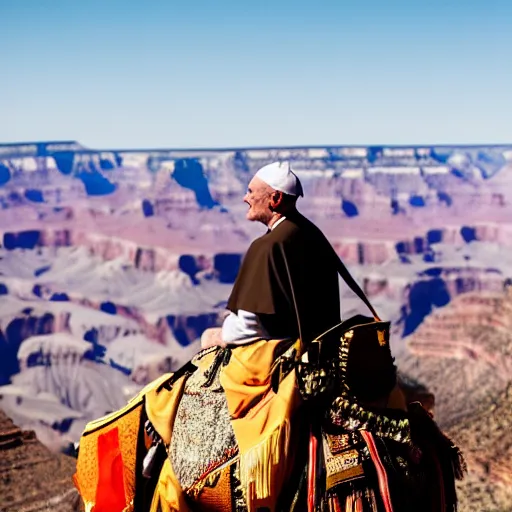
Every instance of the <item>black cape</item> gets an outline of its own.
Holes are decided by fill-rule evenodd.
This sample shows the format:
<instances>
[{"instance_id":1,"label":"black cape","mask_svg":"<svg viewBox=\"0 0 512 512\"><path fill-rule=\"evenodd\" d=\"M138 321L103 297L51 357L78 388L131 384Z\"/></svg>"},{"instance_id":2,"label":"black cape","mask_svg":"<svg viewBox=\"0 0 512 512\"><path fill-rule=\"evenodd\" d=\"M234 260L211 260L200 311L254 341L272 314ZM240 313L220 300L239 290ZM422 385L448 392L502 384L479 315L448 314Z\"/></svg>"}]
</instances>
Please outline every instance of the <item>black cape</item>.
<instances>
[{"instance_id":1,"label":"black cape","mask_svg":"<svg viewBox=\"0 0 512 512\"><path fill-rule=\"evenodd\" d=\"M314 224L299 213L289 216L271 231L254 241L249 248L244 258L226 308L235 313L239 310L243 310L258 314L263 325L273 338L288 337L299 337L299 332L292 294L282 250L283 249L288 264L300 318L303 342L307 343L340 322L340 300L338 276L338 256L324 235Z\"/></svg>"}]
</instances>

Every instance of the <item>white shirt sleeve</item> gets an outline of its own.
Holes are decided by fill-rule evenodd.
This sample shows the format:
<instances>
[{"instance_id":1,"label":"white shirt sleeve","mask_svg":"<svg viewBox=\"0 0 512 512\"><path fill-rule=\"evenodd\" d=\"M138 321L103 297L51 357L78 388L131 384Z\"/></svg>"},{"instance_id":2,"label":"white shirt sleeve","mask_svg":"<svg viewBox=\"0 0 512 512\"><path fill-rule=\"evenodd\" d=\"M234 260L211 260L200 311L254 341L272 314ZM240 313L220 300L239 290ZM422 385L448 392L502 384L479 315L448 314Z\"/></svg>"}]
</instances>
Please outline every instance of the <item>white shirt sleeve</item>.
<instances>
[{"instance_id":1,"label":"white shirt sleeve","mask_svg":"<svg viewBox=\"0 0 512 512\"><path fill-rule=\"evenodd\" d=\"M229 344L238 344L257 339L269 339L269 335L261 324L257 315L240 309L237 314L231 312L224 320L222 328L222 342Z\"/></svg>"}]
</instances>

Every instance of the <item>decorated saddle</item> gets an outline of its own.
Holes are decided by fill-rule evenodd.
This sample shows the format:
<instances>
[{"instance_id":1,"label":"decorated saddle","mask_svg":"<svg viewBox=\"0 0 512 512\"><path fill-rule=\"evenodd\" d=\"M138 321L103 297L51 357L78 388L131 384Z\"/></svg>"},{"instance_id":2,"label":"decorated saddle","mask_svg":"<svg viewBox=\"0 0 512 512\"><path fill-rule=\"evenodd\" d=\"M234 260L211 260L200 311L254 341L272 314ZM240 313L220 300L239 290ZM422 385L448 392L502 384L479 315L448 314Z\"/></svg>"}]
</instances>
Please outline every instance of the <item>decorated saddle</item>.
<instances>
[{"instance_id":1,"label":"decorated saddle","mask_svg":"<svg viewBox=\"0 0 512 512\"><path fill-rule=\"evenodd\" d=\"M457 507L455 480L463 477L465 466L460 450L439 430L432 418L419 402L408 403L397 382L396 370L389 346L389 323L362 316L357 316L337 326L313 344L309 352L315 354L314 358L299 362L297 370L301 394L314 419L311 423L308 495L308 510L335 512L417 512L455 511Z\"/></svg>"},{"instance_id":2,"label":"decorated saddle","mask_svg":"<svg viewBox=\"0 0 512 512\"><path fill-rule=\"evenodd\" d=\"M234 348L211 348L201 352L177 374L163 377L146 388L122 410L88 425L81 439L75 480L88 512L160 511L164 512L196 510L227 512L288 510L280 502L283 498L282 490L291 479L295 458L294 451L297 437L295 417L299 411L300 397L293 369L298 344L291 340L279 341L261 341Z\"/></svg>"},{"instance_id":3,"label":"decorated saddle","mask_svg":"<svg viewBox=\"0 0 512 512\"><path fill-rule=\"evenodd\" d=\"M291 341L262 341L232 348L211 348L201 352L178 373L164 376L147 387L122 410L89 424L81 439L75 480L88 512L260 511L326 511L330 512L451 511L456 509L455 478L462 475L460 452L442 433L419 403L407 404L398 386L389 348L387 324L362 317L359 324L340 325L313 344L310 350L300 356L300 343Z\"/></svg>"}]
</instances>

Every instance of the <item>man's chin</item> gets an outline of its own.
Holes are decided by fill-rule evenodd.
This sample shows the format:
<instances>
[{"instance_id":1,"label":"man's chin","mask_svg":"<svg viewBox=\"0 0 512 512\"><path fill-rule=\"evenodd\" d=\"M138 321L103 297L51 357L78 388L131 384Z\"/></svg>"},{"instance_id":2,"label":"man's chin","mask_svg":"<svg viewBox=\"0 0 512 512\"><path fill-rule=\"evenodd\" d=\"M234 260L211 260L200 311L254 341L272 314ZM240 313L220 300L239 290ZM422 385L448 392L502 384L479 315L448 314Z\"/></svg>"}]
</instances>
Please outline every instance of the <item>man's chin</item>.
<instances>
[{"instance_id":1,"label":"man's chin","mask_svg":"<svg viewBox=\"0 0 512 512\"><path fill-rule=\"evenodd\" d=\"M262 217L261 215L256 214L250 209L249 209L246 214L246 220L247 220L251 222L260 222L264 224L265 224L265 222Z\"/></svg>"}]
</instances>

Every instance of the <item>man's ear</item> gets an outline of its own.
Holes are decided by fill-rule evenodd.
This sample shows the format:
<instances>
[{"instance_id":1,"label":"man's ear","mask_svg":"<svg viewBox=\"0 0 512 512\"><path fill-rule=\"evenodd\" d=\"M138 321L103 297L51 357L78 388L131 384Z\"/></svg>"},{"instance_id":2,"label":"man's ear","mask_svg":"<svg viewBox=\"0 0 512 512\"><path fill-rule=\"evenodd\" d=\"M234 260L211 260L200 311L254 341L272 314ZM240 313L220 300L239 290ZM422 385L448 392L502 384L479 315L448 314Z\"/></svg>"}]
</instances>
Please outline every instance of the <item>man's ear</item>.
<instances>
[{"instance_id":1,"label":"man's ear","mask_svg":"<svg viewBox=\"0 0 512 512\"><path fill-rule=\"evenodd\" d=\"M274 210L281 204L281 203L283 199L283 193L279 191L274 191L276 192L273 192L270 198L270 205L273 211Z\"/></svg>"}]
</instances>

